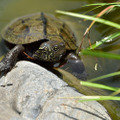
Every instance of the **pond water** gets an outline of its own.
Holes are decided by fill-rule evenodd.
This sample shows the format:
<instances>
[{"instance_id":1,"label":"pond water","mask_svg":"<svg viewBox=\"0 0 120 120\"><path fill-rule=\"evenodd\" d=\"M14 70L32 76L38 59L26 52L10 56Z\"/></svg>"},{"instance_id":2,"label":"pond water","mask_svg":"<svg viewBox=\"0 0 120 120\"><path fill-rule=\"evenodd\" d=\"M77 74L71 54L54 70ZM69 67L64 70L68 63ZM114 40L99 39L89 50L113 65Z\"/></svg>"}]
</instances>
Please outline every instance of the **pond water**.
<instances>
[{"instance_id":1,"label":"pond water","mask_svg":"<svg viewBox=\"0 0 120 120\"><path fill-rule=\"evenodd\" d=\"M0 16L0 30L8 23L15 18L21 16L28 14L39 12L41 11L53 14L56 15L55 10L59 10L74 11L80 11L80 7L83 5L90 3L94 3L96 1L94 0L89 1L87 0L51 0L53 1L45 0L8 0L0 0L1 9ZM67 22L73 29L76 35L78 44L79 44L82 38L86 28L90 23L90 21L86 21L84 22L80 19L78 19L70 17L58 15L57 16ZM101 67L96 71L94 70L94 66L96 62L94 58L92 57L84 56L82 58L86 67L86 70L88 74L88 78L92 78L102 74L106 74L107 73L112 72L111 68L105 69L104 70L105 65L103 66L102 66L104 61L102 60L99 61L99 63ZM90 34L92 42L97 41L95 40L100 40L102 35L101 33L102 33L98 27L94 26L91 31L91 34ZM4 54L6 51L4 48L3 44L1 44L0 51L0 56ZM85 47L89 46L88 41L89 40L85 39L84 46ZM114 71L116 69L112 68L113 70ZM89 71L93 71L91 72L89 74ZM109 65L108 67L110 67Z\"/></svg>"},{"instance_id":2,"label":"pond water","mask_svg":"<svg viewBox=\"0 0 120 120\"><path fill-rule=\"evenodd\" d=\"M80 44L80 42L86 29L90 24L92 22L88 21L83 21L82 19L74 18L66 16L56 14L55 11L57 10L61 10L77 12L81 12L81 13L85 12L85 9L81 9L81 6L91 3L94 3L98 0L33 0L0 0L0 31L1 31L3 27L13 19L20 16L24 16L24 15L38 12L42 12L41 11L53 14L67 22L72 28L77 38L77 44ZM120 61L101 58L97 58L88 56L81 56L81 58L85 66L87 74L88 74L88 79L100 76L101 75L103 75L114 72L119 71L120 67ZM116 31L114 29L107 26L96 23L92 28L90 32L90 38L92 43L93 43L100 40L104 37ZM119 49L120 47L120 43L117 38L116 40L113 41L109 43L105 44L100 47L100 50L110 52L116 53L120 53ZM102 83L108 84L114 86L120 86L120 78L119 76L117 77L109 78L109 80L102 81ZM119 12L115 13L117 12L114 11L109 15L105 17L111 20L116 21L119 23L120 23L120 21L118 17L119 16ZM3 42L1 42L0 47L0 56L4 55L6 52L5 46ZM86 37L83 46L83 48L85 48L89 46L88 40ZM96 71L95 69L95 64L98 63L98 67ZM110 17L112 14L112 18Z\"/></svg>"}]
</instances>

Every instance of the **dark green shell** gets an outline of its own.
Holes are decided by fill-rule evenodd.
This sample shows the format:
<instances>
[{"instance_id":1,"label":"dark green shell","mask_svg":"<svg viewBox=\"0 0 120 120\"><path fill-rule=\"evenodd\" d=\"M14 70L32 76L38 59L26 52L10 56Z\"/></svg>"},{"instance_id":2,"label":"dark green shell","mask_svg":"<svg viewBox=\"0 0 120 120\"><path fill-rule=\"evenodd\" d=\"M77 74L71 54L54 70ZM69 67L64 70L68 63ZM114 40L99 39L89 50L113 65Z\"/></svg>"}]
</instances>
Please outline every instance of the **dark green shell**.
<instances>
[{"instance_id":1,"label":"dark green shell","mask_svg":"<svg viewBox=\"0 0 120 120\"><path fill-rule=\"evenodd\" d=\"M37 13L33 14L20 17L16 19L11 22L3 29L2 34L2 38L10 43L17 44L26 44L42 40L46 39L49 40L53 41L53 42L57 40L57 41L65 43L66 49L71 50L75 50L76 48L76 41L74 35L69 27L60 20L55 18L55 17L45 13Z\"/></svg>"}]
</instances>

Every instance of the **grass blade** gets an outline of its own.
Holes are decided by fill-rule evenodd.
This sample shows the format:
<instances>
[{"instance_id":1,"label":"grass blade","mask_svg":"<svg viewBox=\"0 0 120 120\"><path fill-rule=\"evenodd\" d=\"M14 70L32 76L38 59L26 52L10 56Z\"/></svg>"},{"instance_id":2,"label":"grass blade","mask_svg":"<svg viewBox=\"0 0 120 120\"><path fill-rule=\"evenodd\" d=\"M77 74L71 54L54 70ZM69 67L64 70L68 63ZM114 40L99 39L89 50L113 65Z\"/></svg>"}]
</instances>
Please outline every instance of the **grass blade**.
<instances>
[{"instance_id":1,"label":"grass blade","mask_svg":"<svg viewBox=\"0 0 120 120\"><path fill-rule=\"evenodd\" d=\"M119 90L120 88L113 87L109 86L96 83L86 82L84 81L80 81L80 84L86 86L98 88L109 90L114 91Z\"/></svg>"},{"instance_id":2,"label":"grass blade","mask_svg":"<svg viewBox=\"0 0 120 120\"><path fill-rule=\"evenodd\" d=\"M93 101L98 100L96 101L100 100L98 101L103 100L120 100L120 97L114 96L83 96L78 98L82 99L84 100L77 100L80 102L89 101Z\"/></svg>"},{"instance_id":3,"label":"grass blade","mask_svg":"<svg viewBox=\"0 0 120 120\"><path fill-rule=\"evenodd\" d=\"M87 49L87 50L94 49L106 42L112 41L112 39L113 39L120 36L120 31L115 33L114 33L106 37L99 41L96 41L96 43L92 45L88 48Z\"/></svg>"},{"instance_id":4,"label":"grass blade","mask_svg":"<svg viewBox=\"0 0 120 120\"><path fill-rule=\"evenodd\" d=\"M111 3L101 3L89 4L81 7L95 6L107 6L105 5L109 6L107 5L112 5L120 7L120 2L115 2Z\"/></svg>"},{"instance_id":5,"label":"grass blade","mask_svg":"<svg viewBox=\"0 0 120 120\"><path fill-rule=\"evenodd\" d=\"M108 74L98 77L88 80L89 82L93 82L103 79L114 76L119 75L120 75L120 71L116 72L115 72Z\"/></svg>"},{"instance_id":6,"label":"grass blade","mask_svg":"<svg viewBox=\"0 0 120 120\"><path fill-rule=\"evenodd\" d=\"M57 13L66 15L75 17L80 18L91 20L93 20L100 23L108 25L114 27L118 29L120 29L120 25L116 23L103 19L94 17L92 16L80 14L76 13L63 11L57 10L56 11Z\"/></svg>"},{"instance_id":7,"label":"grass blade","mask_svg":"<svg viewBox=\"0 0 120 120\"><path fill-rule=\"evenodd\" d=\"M86 50L82 50L81 53L79 53L80 56L82 52L83 55L87 55L99 57L107 58L120 60L120 55L119 54L115 54L106 52L94 51Z\"/></svg>"}]
</instances>

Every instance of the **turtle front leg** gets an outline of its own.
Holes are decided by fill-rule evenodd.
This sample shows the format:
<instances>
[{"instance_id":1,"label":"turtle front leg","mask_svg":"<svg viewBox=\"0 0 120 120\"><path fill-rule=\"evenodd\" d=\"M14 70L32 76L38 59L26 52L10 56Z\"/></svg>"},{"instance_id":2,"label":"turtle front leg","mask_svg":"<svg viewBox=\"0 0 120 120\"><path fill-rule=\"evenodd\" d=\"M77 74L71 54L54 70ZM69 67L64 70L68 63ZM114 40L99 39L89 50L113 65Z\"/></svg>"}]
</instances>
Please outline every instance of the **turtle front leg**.
<instances>
[{"instance_id":1,"label":"turtle front leg","mask_svg":"<svg viewBox=\"0 0 120 120\"><path fill-rule=\"evenodd\" d=\"M65 65L60 68L64 69L72 74L76 77L81 80L86 80L87 78L87 74L85 70L84 64L83 63L78 56L72 53L69 53L67 57L66 56L67 61Z\"/></svg>"},{"instance_id":2,"label":"turtle front leg","mask_svg":"<svg viewBox=\"0 0 120 120\"><path fill-rule=\"evenodd\" d=\"M0 63L0 75L3 74L4 74L11 70L14 66L16 62L17 58L20 53L24 51L24 47L21 45L17 45L12 49L10 50L2 60Z\"/></svg>"}]
</instances>

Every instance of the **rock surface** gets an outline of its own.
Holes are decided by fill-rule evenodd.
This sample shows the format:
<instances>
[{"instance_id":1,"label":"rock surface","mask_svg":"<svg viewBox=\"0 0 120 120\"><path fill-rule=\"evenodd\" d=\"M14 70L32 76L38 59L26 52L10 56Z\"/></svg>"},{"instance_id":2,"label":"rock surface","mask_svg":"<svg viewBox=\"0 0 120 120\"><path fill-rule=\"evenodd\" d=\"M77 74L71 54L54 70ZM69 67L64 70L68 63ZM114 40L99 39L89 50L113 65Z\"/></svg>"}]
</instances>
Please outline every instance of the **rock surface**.
<instances>
[{"instance_id":1,"label":"rock surface","mask_svg":"<svg viewBox=\"0 0 120 120\"><path fill-rule=\"evenodd\" d=\"M10 71L7 75L2 77L0 81L0 85L4 87L0 87L0 120L111 120L106 110L102 105L97 102L94 101L90 102L78 102L77 99L70 99L70 97L75 96L84 96L73 89L73 88L70 87L62 80L52 73L41 67L40 66L30 62L25 61L21 61L16 64L15 68Z\"/></svg>"}]
</instances>

